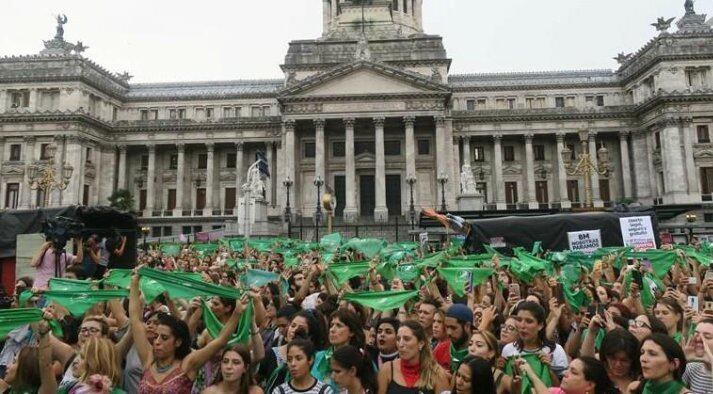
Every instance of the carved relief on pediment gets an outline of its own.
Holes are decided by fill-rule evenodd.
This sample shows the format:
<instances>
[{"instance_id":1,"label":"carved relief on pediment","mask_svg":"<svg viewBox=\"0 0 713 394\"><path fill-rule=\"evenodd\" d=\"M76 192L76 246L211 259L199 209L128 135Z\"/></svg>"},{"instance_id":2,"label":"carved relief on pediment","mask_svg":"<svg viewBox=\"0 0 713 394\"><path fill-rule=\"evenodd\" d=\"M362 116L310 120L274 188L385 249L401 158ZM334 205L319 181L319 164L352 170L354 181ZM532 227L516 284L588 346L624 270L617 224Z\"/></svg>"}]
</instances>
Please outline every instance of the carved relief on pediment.
<instances>
[{"instance_id":1,"label":"carved relief on pediment","mask_svg":"<svg viewBox=\"0 0 713 394\"><path fill-rule=\"evenodd\" d=\"M6 176L17 175L24 175L25 169L25 165L19 162L4 162L0 171L1 174Z\"/></svg>"},{"instance_id":2,"label":"carved relief on pediment","mask_svg":"<svg viewBox=\"0 0 713 394\"><path fill-rule=\"evenodd\" d=\"M219 181L222 182L233 182L236 180L236 176L235 171L220 171L219 177Z\"/></svg>"},{"instance_id":3,"label":"carved relief on pediment","mask_svg":"<svg viewBox=\"0 0 713 394\"><path fill-rule=\"evenodd\" d=\"M708 160L713 159L713 144L697 144L694 148L694 159Z\"/></svg>"},{"instance_id":4,"label":"carved relief on pediment","mask_svg":"<svg viewBox=\"0 0 713 394\"><path fill-rule=\"evenodd\" d=\"M86 178L94 179L96 176L96 168L94 164L92 163L86 163L85 166L84 174Z\"/></svg>"},{"instance_id":5,"label":"carved relief on pediment","mask_svg":"<svg viewBox=\"0 0 713 394\"><path fill-rule=\"evenodd\" d=\"M205 170L198 170L194 169L191 173L191 178L189 178L193 181L204 181L207 179L207 175Z\"/></svg>"},{"instance_id":6,"label":"carved relief on pediment","mask_svg":"<svg viewBox=\"0 0 713 394\"><path fill-rule=\"evenodd\" d=\"M355 156L355 161L358 163L373 163L375 160L375 155L371 153L362 153L360 154Z\"/></svg>"},{"instance_id":7,"label":"carved relief on pediment","mask_svg":"<svg viewBox=\"0 0 713 394\"><path fill-rule=\"evenodd\" d=\"M518 163L511 163L513 164L508 164L503 166L503 174L506 175L517 175L522 174L522 165Z\"/></svg>"}]
</instances>

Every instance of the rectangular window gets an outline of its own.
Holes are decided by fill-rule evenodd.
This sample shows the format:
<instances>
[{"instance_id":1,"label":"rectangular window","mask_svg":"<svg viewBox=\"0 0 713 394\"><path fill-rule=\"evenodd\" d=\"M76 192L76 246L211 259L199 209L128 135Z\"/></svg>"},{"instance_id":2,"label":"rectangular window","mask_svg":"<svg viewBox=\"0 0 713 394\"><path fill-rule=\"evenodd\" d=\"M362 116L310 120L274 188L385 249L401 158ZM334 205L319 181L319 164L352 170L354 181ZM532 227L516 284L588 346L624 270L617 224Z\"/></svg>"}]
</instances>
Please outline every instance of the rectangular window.
<instances>
[{"instance_id":1,"label":"rectangular window","mask_svg":"<svg viewBox=\"0 0 713 394\"><path fill-rule=\"evenodd\" d=\"M476 106L476 104L475 100L467 100L466 105L466 106L467 111L474 111Z\"/></svg>"},{"instance_id":2,"label":"rectangular window","mask_svg":"<svg viewBox=\"0 0 713 394\"><path fill-rule=\"evenodd\" d=\"M417 142L418 155L430 155L430 140L428 139L419 139Z\"/></svg>"},{"instance_id":3,"label":"rectangular window","mask_svg":"<svg viewBox=\"0 0 713 394\"><path fill-rule=\"evenodd\" d=\"M92 163L93 152L92 148L88 147L87 147L85 151L85 162L88 164Z\"/></svg>"},{"instance_id":4,"label":"rectangular window","mask_svg":"<svg viewBox=\"0 0 713 394\"><path fill-rule=\"evenodd\" d=\"M535 183L536 195L536 199L539 204L549 204L548 187L548 181L536 181Z\"/></svg>"},{"instance_id":5,"label":"rectangular window","mask_svg":"<svg viewBox=\"0 0 713 394\"><path fill-rule=\"evenodd\" d=\"M483 146L476 146L474 147L473 156L473 161L478 162L484 162L485 160L485 151Z\"/></svg>"},{"instance_id":6,"label":"rectangular window","mask_svg":"<svg viewBox=\"0 0 713 394\"><path fill-rule=\"evenodd\" d=\"M177 119L177 110L175 109L170 109L169 112L169 117L172 121L173 120Z\"/></svg>"},{"instance_id":7,"label":"rectangular window","mask_svg":"<svg viewBox=\"0 0 713 394\"><path fill-rule=\"evenodd\" d=\"M576 180L568 180L567 183L567 191L568 201L576 203L580 202L578 181Z\"/></svg>"},{"instance_id":8,"label":"rectangular window","mask_svg":"<svg viewBox=\"0 0 713 394\"><path fill-rule=\"evenodd\" d=\"M154 109L152 110L150 110L149 116L150 120L158 120L158 110Z\"/></svg>"},{"instance_id":9,"label":"rectangular window","mask_svg":"<svg viewBox=\"0 0 713 394\"><path fill-rule=\"evenodd\" d=\"M147 190L142 188L139 192L139 211L140 209L142 211L146 209L147 203Z\"/></svg>"},{"instance_id":10,"label":"rectangular window","mask_svg":"<svg viewBox=\"0 0 713 394\"><path fill-rule=\"evenodd\" d=\"M661 143L660 132L655 132L654 135L655 149L660 149L661 147Z\"/></svg>"},{"instance_id":11,"label":"rectangular window","mask_svg":"<svg viewBox=\"0 0 713 394\"><path fill-rule=\"evenodd\" d=\"M572 108L570 107L575 107L575 103L576 97L574 96L567 96L565 100L565 107Z\"/></svg>"},{"instance_id":12,"label":"rectangular window","mask_svg":"<svg viewBox=\"0 0 713 394\"><path fill-rule=\"evenodd\" d=\"M149 118L149 114L148 110L140 110L140 120L143 121L147 121Z\"/></svg>"},{"instance_id":13,"label":"rectangular window","mask_svg":"<svg viewBox=\"0 0 713 394\"><path fill-rule=\"evenodd\" d=\"M235 107L235 117L241 117L242 115L242 108L240 107Z\"/></svg>"},{"instance_id":14,"label":"rectangular window","mask_svg":"<svg viewBox=\"0 0 713 394\"><path fill-rule=\"evenodd\" d=\"M698 125L696 129L697 129L697 139L699 143L708 143L710 142L709 129L707 125Z\"/></svg>"},{"instance_id":15,"label":"rectangular window","mask_svg":"<svg viewBox=\"0 0 713 394\"><path fill-rule=\"evenodd\" d=\"M305 142L304 145L304 153L303 157L306 158L315 158L316 156L316 146L314 142Z\"/></svg>"},{"instance_id":16,"label":"rectangular window","mask_svg":"<svg viewBox=\"0 0 713 394\"><path fill-rule=\"evenodd\" d=\"M227 210L231 210L235 208L236 204L236 188L226 188L225 191L225 209Z\"/></svg>"},{"instance_id":17,"label":"rectangular window","mask_svg":"<svg viewBox=\"0 0 713 394\"><path fill-rule=\"evenodd\" d=\"M515 109L516 105L516 99L514 98L511 98L507 99L507 104L508 109Z\"/></svg>"},{"instance_id":18,"label":"rectangular window","mask_svg":"<svg viewBox=\"0 0 713 394\"><path fill-rule=\"evenodd\" d=\"M163 229L163 236L166 237L172 236L172 227L170 226L164 226Z\"/></svg>"},{"instance_id":19,"label":"rectangular window","mask_svg":"<svg viewBox=\"0 0 713 394\"><path fill-rule=\"evenodd\" d=\"M50 144L46 143L42 143L40 149L40 160L46 160L50 159L48 151Z\"/></svg>"},{"instance_id":20,"label":"rectangular window","mask_svg":"<svg viewBox=\"0 0 713 394\"><path fill-rule=\"evenodd\" d=\"M335 157L345 157L345 142L343 141L336 141L332 143L332 156Z\"/></svg>"},{"instance_id":21,"label":"rectangular window","mask_svg":"<svg viewBox=\"0 0 713 394\"><path fill-rule=\"evenodd\" d=\"M543 145L533 145L534 155L534 160L539 161L544 161L545 159L545 146Z\"/></svg>"},{"instance_id":22,"label":"rectangular window","mask_svg":"<svg viewBox=\"0 0 713 394\"><path fill-rule=\"evenodd\" d=\"M602 95L598 95L597 97L596 95L597 105L597 106L602 107L605 105L604 102L604 96Z\"/></svg>"},{"instance_id":23,"label":"rectangular window","mask_svg":"<svg viewBox=\"0 0 713 394\"><path fill-rule=\"evenodd\" d=\"M117 107L113 107L112 110L112 121L117 121L118 117L118 109Z\"/></svg>"},{"instance_id":24,"label":"rectangular window","mask_svg":"<svg viewBox=\"0 0 713 394\"><path fill-rule=\"evenodd\" d=\"M151 231L152 237L156 238L161 237L161 235L162 227L158 226L154 226L153 228L152 226L152 233Z\"/></svg>"},{"instance_id":25,"label":"rectangular window","mask_svg":"<svg viewBox=\"0 0 713 394\"><path fill-rule=\"evenodd\" d=\"M182 226L182 234L187 235L192 233L192 227L190 226Z\"/></svg>"},{"instance_id":26,"label":"rectangular window","mask_svg":"<svg viewBox=\"0 0 713 394\"><path fill-rule=\"evenodd\" d=\"M176 208L177 202L177 198L176 189L168 189L167 192L167 202L166 206L167 210L173 210Z\"/></svg>"},{"instance_id":27,"label":"rectangular window","mask_svg":"<svg viewBox=\"0 0 713 394\"><path fill-rule=\"evenodd\" d=\"M209 119L213 118L214 110L213 108L206 108L206 118Z\"/></svg>"},{"instance_id":28,"label":"rectangular window","mask_svg":"<svg viewBox=\"0 0 713 394\"><path fill-rule=\"evenodd\" d=\"M397 156L401 155L401 146L400 141L385 141L384 144L384 149L385 155L390 156Z\"/></svg>"},{"instance_id":29,"label":"rectangular window","mask_svg":"<svg viewBox=\"0 0 713 394\"><path fill-rule=\"evenodd\" d=\"M83 185L83 192L82 201L82 205L87 206L89 205L90 189L90 185Z\"/></svg>"},{"instance_id":30,"label":"rectangular window","mask_svg":"<svg viewBox=\"0 0 713 394\"><path fill-rule=\"evenodd\" d=\"M226 156L226 168L228 168L232 169L236 168L237 160L237 154L235 153L228 153Z\"/></svg>"},{"instance_id":31,"label":"rectangular window","mask_svg":"<svg viewBox=\"0 0 713 394\"><path fill-rule=\"evenodd\" d=\"M186 117L186 110L184 109L178 109L178 118L181 119L185 119Z\"/></svg>"},{"instance_id":32,"label":"rectangular window","mask_svg":"<svg viewBox=\"0 0 713 394\"><path fill-rule=\"evenodd\" d=\"M556 97L555 100L555 106L558 108L564 108L565 106L565 98L563 97Z\"/></svg>"},{"instance_id":33,"label":"rectangular window","mask_svg":"<svg viewBox=\"0 0 713 394\"><path fill-rule=\"evenodd\" d=\"M506 202L506 203L510 205L515 204L518 202L518 197L517 182L505 182Z\"/></svg>"},{"instance_id":34,"label":"rectangular window","mask_svg":"<svg viewBox=\"0 0 713 394\"><path fill-rule=\"evenodd\" d=\"M607 202L611 201L610 184L608 179L600 179L599 181L600 197L602 201Z\"/></svg>"},{"instance_id":35,"label":"rectangular window","mask_svg":"<svg viewBox=\"0 0 713 394\"><path fill-rule=\"evenodd\" d=\"M22 148L21 144L11 144L10 147L10 156L9 160L12 161L20 161L21 159L21 154Z\"/></svg>"},{"instance_id":36,"label":"rectangular window","mask_svg":"<svg viewBox=\"0 0 713 394\"><path fill-rule=\"evenodd\" d=\"M207 169L207 165L208 155L206 154L199 154L198 157L198 169Z\"/></svg>"},{"instance_id":37,"label":"rectangular window","mask_svg":"<svg viewBox=\"0 0 713 394\"><path fill-rule=\"evenodd\" d=\"M358 154L366 153L375 154L375 142L373 141L355 141L355 155L360 155Z\"/></svg>"},{"instance_id":38,"label":"rectangular window","mask_svg":"<svg viewBox=\"0 0 713 394\"><path fill-rule=\"evenodd\" d=\"M194 233L198 233L203 231L203 227L199 225L197 226L193 226L193 231Z\"/></svg>"},{"instance_id":39,"label":"rectangular window","mask_svg":"<svg viewBox=\"0 0 713 394\"><path fill-rule=\"evenodd\" d=\"M206 206L206 189L204 188L197 188L196 191L196 210L203 210Z\"/></svg>"},{"instance_id":40,"label":"rectangular window","mask_svg":"<svg viewBox=\"0 0 713 394\"><path fill-rule=\"evenodd\" d=\"M535 104L535 102L534 98L526 98L526 108L529 109L533 109Z\"/></svg>"},{"instance_id":41,"label":"rectangular window","mask_svg":"<svg viewBox=\"0 0 713 394\"><path fill-rule=\"evenodd\" d=\"M262 116L267 117L267 116L271 116L271 106L263 106L262 112Z\"/></svg>"},{"instance_id":42,"label":"rectangular window","mask_svg":"<svg viewBox=\"0 0 713 394\"><path fill-rule=\"evenodd\" d=\"M176 170L178 166L178 154L171 154L169 160L169 169L172 170Z\"/></svg>"},{"instance_id":43,"label":"rectangular window","mask_svg":"<svg viewBox=\"0 0 713 394\"><path fill-rule=\"evenodd\" d=\"M11 103L11 108L25 108L29 107L29 99L30 95L29 90L22 90L18 91L14 91L10 93Z\"/></svg>"},{"instance_id":44,"label":"rectangular window","mask_svg":"<svg viewBox=\"0 0 713 394\"><path fill-rule=\"evenodd\" d=\"M576 146L573 144L566 144L566 146L571 153L570 158L572 161L576 160L577 153L576 152Z\"/></svg>"},{"instance_id":45,"label":"rectangular window","mask_svg":"<svg viewBox=\"0 0 713 394\"><path fill-rule=\"evenodd\" d=\"M515 161L515 151L514 146L504 146L503 149L503 157L504 161L510 162Z\"/></svg>"},{"instance_id":46,"label":"rectangular window","mask_svg":"<svg viewBox=\"0 0 713 394\"><path fill-rule=\"evenodd\" d=\"M507 102L505 99L499 98L500 99L496 99L496 109L506 109L507 107Z\"/></svg>"},{"instance_id":47,"label":"rectangular window","mask_svg":"<svg viewBox=\"0 0 713 394\"><path fill-rule=\"evenodd\" d=\"M147 155L142 155L141 158L141 170L147 170L148 168L149 156Z\"/></svg>"},{"instance_id":48,"label":"rectangular window","mask_svg":"<svg viewBox=\"0 0 713 394\"><path fill-rule=\"evenodd\" d=\"M585 102L586 106L590 107L594 105L594 96L585 96Z\"/></svg>"},{"instance_id":49,"label":"rectangular window","mask_svg":"<svg viewBox=\"0 0 713 394\"><path fill-rule=\"evenodd\" d=\"M224 107L223 110L223 117L226 118L232 118L234 113L234 109L231 107Z\"/></svg>"},{"instance_id":50,"label":"rectangular window","mask_svg":"<svg viewBox=\"0 0 713 394\"><path fill-rule=\"evenodd\" d=\"M486 203L488 203L487 182L480 182L476 183L476 190L483 196L485 204Z\"/></svg>"},{"instance_id":51,"label":"rectangular window","mask_svg":"<svg viewBox=\"0 0 713 394\"><path fill-rule=\"evenodd\" d=\"M263 116L261 107L252 107L251 110L251 116L254 117L261 117Z\"/></svg>"},{"instance_id":52,"label":"rectangular window","mask_svg":"<svg viewBox=\"0 0 713 394\"><path fill-rule=\"evenodd\" d=\"M19 183L9 183L5 186L7 187L6 191L5 208L10 209L15 209L18 207L19 191Z\"/></svg>"},{"instance_id":53,"label":"rectangular window","mask_svg":"<svg viewBox=\"0 0 713 394\"><path fill-rule=\"evenodd\" d=\"M195 111L195 117L197 120L201 120L205 119L205 109L203 108L196 108Z\"/></svg>"},{"instance_id":54,"label":"rectangular window","mask_svg":"<svg viewBox=\"0 0 713 394\"><path fill-rule=\"evenodd\" d=\"M709 223L713 222L713 213L704 213L704 222Z\"/></svg>"},{"instance_id":55,"label":"rectangular window","mask_svg":"<svg viewBox=\"0 0 713 394\"><path fill-rule=\"evenodd\" d=\"M702 194L713 194L713 167L700 167L700 173L702 190Z\"/></svg>"}]
</instances>

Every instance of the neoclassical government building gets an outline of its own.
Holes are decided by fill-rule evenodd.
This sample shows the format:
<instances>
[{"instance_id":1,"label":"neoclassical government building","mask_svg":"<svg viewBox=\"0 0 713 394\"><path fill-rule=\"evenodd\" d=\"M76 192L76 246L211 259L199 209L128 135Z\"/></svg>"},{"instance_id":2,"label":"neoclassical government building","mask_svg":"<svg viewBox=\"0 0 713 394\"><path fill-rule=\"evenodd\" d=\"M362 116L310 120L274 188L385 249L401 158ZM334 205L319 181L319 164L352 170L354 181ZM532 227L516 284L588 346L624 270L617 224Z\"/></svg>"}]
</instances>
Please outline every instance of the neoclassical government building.
<instances>
[{"instance_id":1,"label":"neoclassical government building","mask_svg":"<svg viewBox=\"0 0 713 394\"><path fill-rule=\"evenodd\" d=\"M294 182L288 195L293 214L304 217L315 214L318 178L337 196L336 215L347 222L381 222L409 212L411 190L416 208L426 207L458 209L463 169L469 167L488 212L577 208L589 194L595 207L607 207L622 201L661 206L701 206L713 197L713 72L713 29L687 0L677 21L659 20L651 40L634 53L618 55L619 69L481 74L449 74L451 63L441 37L423 31L422 0L372 0L363 5L351 0L322 0L323 32L321 38L291 41L282 68L283 79L131 84L129 74L110 72L82 55L85 46L64 41L64 17L58 17L57 33L39 54L0 57L0 203L3 209L33 209L39 206L104 205L115 190L129 189L145 224L153 227L155 236L214 229L235 218L247 172L259 151L265 154L271 172L263 187L270 217L279 222L289 199L284 180ZM53 149L58 176L70 174L65 191L54 190L47 196L29 186L37 172L30 169L47 163ZM577 156L584 149L597 169L590 176L591 194L585 192L584 176L571 172Z\"/></svg>"}]
</instances>

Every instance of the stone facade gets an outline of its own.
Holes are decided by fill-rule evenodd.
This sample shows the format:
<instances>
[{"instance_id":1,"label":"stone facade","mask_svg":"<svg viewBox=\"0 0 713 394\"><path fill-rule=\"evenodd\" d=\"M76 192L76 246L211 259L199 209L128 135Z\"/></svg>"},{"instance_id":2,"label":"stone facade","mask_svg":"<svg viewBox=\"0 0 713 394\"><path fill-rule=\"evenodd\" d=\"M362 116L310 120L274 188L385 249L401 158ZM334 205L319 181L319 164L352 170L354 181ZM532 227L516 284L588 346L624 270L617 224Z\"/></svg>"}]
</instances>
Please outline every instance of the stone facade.
<instances>
[{"instance_id":1,"label":"stone facade","mask_svg":"<svg viewBox=\"0 0 713 394\"><path fill-rule=\"evenodd\" d=\"M57 146L58 170L64 162L74 169L66 191L52 191L48 205L103 204L116 189L129 189L144 222L164 235L216 228L227 220L234 220L246 172L259 151L264 152L272 172L264 187L270 217L279 221L287 201L284 180L295 181L289 195L293 214L307 217L315 212L317 191L313 181L319 177L337 197L337 214L349 223L364 220L381 222L408 213L411 178L415 208L445 206L454 210L461 194L461 169L468 164L488 210L578 207L585 199L582 177L568 175L562 151L586 149L595 160L607 151L609 160L598 165L602 172L591 176L592 195L595 206L612 205L622 200L647 204L700 204L711 199L713 191L713 146L710 135L713 124L713 32L702 15L688 12L676 22L677 31L670 34L665 20L657 25L658 34L634 54L619 54L617 71L602 70L452 75L441 37L423 32L421 0L371 0L362 6L347 0L323 0L323 37L291 42L283 65L284 79L274 80L132 84L128 73L111 73L81 55L85 45L65 43L59 32L38 55L0 57L0 206L6 209L33 209L43 200L29 186L28 165L42 162L47 144ZM588 139L581 145L577 132L588 129Z\"/></svg>"}]
</instances>

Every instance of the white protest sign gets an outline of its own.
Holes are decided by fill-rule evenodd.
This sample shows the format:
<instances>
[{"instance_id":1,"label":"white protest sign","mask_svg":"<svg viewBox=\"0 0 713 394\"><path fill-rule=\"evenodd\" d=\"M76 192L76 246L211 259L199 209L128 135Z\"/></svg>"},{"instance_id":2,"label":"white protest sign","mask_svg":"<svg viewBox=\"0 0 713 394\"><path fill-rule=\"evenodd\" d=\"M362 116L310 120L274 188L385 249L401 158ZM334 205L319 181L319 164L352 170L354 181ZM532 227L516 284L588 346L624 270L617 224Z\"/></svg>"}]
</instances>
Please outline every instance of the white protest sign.
<instances>
[{"instance_id":1,"label":"white protest sign","mask_svg":"<svg viewBox=\"0 0 713 394\"><path fill-rule=\"evenodd\" d=\"M590 254L602 247L601 232L600 230L591 230L589 231L568 232L569 250L582 252L586 254Z\"/></svg>"},{"instance_id":2,"label":"white protest sign","mask_svg":"<svg viewBox=\"0 0 713 394\"><path fill-rule=\"evenodd\" d=\"M635 217L626 217L620 218L620 223L623 241L624 246L632 246L638 251L652 249L656 249L656 244L650 216L639 216Z\"/></svg>"}]
</instances>

